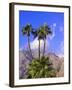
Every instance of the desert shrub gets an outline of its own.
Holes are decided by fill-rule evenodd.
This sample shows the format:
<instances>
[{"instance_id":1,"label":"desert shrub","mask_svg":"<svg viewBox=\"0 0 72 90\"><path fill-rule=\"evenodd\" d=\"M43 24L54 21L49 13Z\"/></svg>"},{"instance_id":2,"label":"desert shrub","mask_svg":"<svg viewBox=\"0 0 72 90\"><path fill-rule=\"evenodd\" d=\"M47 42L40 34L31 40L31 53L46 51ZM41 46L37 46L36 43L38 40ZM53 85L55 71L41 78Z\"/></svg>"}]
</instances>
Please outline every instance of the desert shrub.
<instances>
[{"instance_id":1,"label":"desert shrub","mask_svg":"<svg viewBox=\"0 0 72 90\"><path fill-rule=\"evenodd\" d=\"M32 61L29 65L28 68L28 78L41 78L52 77L56 77L56 72L52 66L52 64L49 59L48 57L41 57L40 61L39 59L33 60Z\"/></svg>"}]
</instances>

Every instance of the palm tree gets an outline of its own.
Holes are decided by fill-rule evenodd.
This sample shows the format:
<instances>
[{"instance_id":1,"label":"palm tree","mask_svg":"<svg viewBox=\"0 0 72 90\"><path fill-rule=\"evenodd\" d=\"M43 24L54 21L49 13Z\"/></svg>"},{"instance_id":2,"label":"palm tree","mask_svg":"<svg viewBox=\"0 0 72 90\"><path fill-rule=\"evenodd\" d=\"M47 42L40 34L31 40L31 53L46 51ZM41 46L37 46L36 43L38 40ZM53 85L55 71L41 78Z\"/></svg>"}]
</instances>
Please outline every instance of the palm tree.
<instances>
[{"instance_id":1,"label":"palm tree","mask_svg":"<svg viewBox=\"0 0 72 90\"><path fill-rule=\"evenodd\" d=\"M27 24L26 26L22 28L22 33L23 35L27 35L28 39L28 43L29 51L33 59L31 48L30 45L30 34L33 29L31 25L32 24Z\"/></svg>"},{"instance_id":2,"label":"palm tree","mask_svg":"<svg viewBox=\"0 0 72 90\"><path fill-rule=\"evenodd\" d=\"M43 33L43 27L41 26L38 31L38 35L39 45L39 60L40 58L40 40L42 40L44 38Z\"/></svg>"},{"instance_id":3,"label":"palm tree","mask_svg":"<svg viewBox=\"0 0 72 90\"><path fill-rule=\"evenodd\" d=\"M44 46L43 55L44 57L45 51L46 39L47 35L52 34L51 28L48 26L50 25L44 24L43 29L43 34Z\"/></svg>"},{"instance_id":4,"label":"palm tree","mask_svg":"<svg viewBox=\"0 0 72 90\"><path fill-rule=\"evenodd\" d=\"M32 31L32 33L34 36L34 38L38 37L39 43L39 50L38 48L39 52L38 50L39 54L39 61L40 59L40 40L43 39L43 34L41 28L40 26L40 28L34 31Z\"/></svg>"},{"instance_id":5,"label":"palm tree","mask_svg":"<svg viewBox=\"0 0 72 90\"><path fill-rule=\"evenodd\" d=\"M45 51L46 39L47 35L52 34L51 28L46 24L45 24L38 29L39 30L33 31L32 30L32 34L34 35L34 38L38 37L39 43L39 50L38 48L39 52L38 50L39 54L39 60L40 58L40 40L43 40L44 42L44 43L43 56L44 56Z\"/></svg>"}]
</instances>

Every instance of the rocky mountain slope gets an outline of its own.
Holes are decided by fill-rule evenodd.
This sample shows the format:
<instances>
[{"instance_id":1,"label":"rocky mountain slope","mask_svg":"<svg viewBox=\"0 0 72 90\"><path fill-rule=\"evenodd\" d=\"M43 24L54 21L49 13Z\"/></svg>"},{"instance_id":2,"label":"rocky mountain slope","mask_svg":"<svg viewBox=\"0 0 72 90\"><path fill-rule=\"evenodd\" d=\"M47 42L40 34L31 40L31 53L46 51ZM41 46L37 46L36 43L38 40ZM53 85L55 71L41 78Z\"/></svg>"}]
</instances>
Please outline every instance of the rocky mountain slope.
<instances>
[{"instance_id":1,"label":"rocky mountain slope","mask_svg":"<svg viewBox=\"0 0 72 90\"><path fill-rule=\"evenodd\" d=\"M20 50L19 53L19 77L22 78L27 78L27 74L26 76L27 72L27 67L30 62L31 62L32 58L29 52L29 51ZM53 53L50 53L46 54L47 58L48 56L50 61L53 65L53 68L57 71L57 75L55 76L59 77L63 77L64 75L64 58L60 58L56 55ZM37 52L33 52L33 55L36 59L38 56L38 52L36 51Z\"/></svg>"}]
</instances>

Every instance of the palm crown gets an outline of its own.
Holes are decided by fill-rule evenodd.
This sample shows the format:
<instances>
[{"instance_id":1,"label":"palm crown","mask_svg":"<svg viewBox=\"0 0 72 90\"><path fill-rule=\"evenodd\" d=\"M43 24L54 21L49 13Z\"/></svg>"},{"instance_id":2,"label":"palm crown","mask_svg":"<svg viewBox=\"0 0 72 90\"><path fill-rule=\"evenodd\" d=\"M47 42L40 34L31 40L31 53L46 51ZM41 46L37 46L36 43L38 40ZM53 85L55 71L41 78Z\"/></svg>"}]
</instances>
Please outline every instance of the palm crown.
<instances>
[{"instance_id":1,"label":"palm crown","mask_svg":"<svg viewBox=\"0 0 72 90\"><path fill-rule=\"evenodd\" d=\"M30 32L32 31L32 27L31 24L27 24L26 26L22 28L22 32L24 36L25 35L30 36Z\"/></svg>"},{"instance_id":2,"label":"palm crown","mask_svg":"<svg viewBox=\"0 0 72 90\"><path fill-rule=\"evenodd\" d=\"M32 57L33 59L33 57L30 45L30 33L31 33L33 29L31 25L32 24L27 24L26 26L22 28L22 33L23 35L27 35L28 39L28 45L30 53Z\"/></svg>"}]
</instances>

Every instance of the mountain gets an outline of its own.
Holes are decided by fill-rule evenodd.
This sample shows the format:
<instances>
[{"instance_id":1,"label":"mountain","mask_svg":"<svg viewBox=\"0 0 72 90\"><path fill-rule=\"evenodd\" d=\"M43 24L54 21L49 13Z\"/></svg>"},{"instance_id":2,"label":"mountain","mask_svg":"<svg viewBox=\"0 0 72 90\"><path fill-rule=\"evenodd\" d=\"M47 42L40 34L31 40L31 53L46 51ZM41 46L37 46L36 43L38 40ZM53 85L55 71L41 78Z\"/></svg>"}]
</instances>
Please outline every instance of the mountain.
<instances>
[{"instance_id":1,"label":"mountain","mask_svg":"<svg viewBox=\"0 0 72 90\"><path fill-rule=\"evenodd\" d=\"M57 77L63 77L64 75L64 58L63 57L61 58L56 55L53 53L48 53L48 56L50 60L51 63L52 61L53 67L57 72Z\"/></svg>"},{"instance_id":2,"label":"mountain","mask_svg":"<svg viewBox=\"0 0 72 90\"><path fill-rule=\"evenodd\" d=\"M29 52L29 51L20 50L19 53L19 77L22 78L26 78L27 69L27 65L31 62L32 58Z\"/></svg>"},{"instance_id":3,"label":"mountain","mask_svg":"<svg viewBox=\"0 0 72 90\"><path fill-rule=\"evenodd\" d=\"M20 50L19 53L19 75L20 79L23 78L27 78L27 68L29 64L32 60L32 58L28 50ZM44 55L47 57L49 57L50 62L54 65L51 66L57 71L57 75L55 76L59 77L63 77L64 75L64 58L62 57L63 58L58 57L55 53L48 53ZM39 51L35 50L31 52L33 53L32 54L34 58L38 58L38 52ZM42 53L41 54L42 56Z\"/></svg>"}]
</instances>

